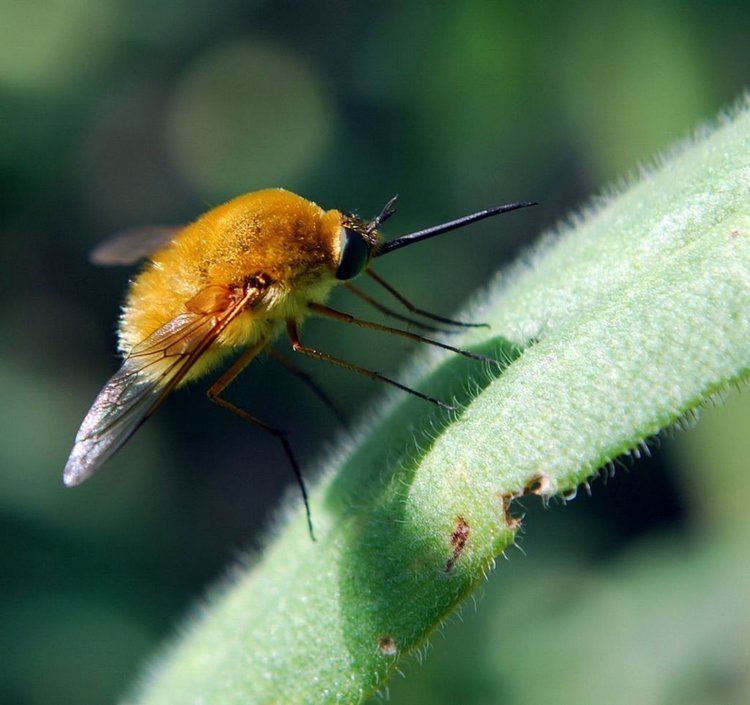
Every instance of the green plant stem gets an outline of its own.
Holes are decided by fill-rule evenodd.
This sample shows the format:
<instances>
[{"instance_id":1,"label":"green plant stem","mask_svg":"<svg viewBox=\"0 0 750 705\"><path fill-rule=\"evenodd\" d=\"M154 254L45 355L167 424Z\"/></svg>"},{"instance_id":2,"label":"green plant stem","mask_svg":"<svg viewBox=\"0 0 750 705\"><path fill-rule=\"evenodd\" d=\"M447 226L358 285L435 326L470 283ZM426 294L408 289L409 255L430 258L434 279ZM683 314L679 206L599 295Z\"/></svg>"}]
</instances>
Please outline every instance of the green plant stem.
<instances>
[{"instance_id":1,"label":"green plant stem","mask_svg":"<svg viewBox=\"0 0 750 705\"><path fill-rule=\"evenodd\" d=\"M512 500L522 494L567 495L620 454L639 451L644 442L729 383L744 378L750 367L750 113L743 109L712 134L692 144L656 170L540 246L527 262L500 276L468 315L492 323L491 331L475 330L463 339L473 349L503 360L502 368L489 370L474 362L434 354L421 360L411 376L419 388L443 398L455 397L464 409L458 416L430 408L423 401L391 397L360 429L360 442L344 446L331 461L311 500L319 542L309 542L303 513L295 508L253 568L243 568L213 595L162 658L131 701L140 705L272 703L357 703L381 687L404 655L417 648L480 580L515 536Z\"/></svg>"}]
</instances>

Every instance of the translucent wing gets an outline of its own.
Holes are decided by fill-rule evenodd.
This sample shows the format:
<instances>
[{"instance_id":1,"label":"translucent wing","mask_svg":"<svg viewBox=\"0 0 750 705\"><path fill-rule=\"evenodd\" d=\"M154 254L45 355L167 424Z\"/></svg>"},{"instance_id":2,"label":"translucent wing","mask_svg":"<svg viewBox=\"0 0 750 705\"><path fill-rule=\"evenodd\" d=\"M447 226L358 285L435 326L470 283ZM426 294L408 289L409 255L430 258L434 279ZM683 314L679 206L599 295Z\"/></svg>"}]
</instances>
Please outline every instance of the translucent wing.
<instances>
[{"instance_id":1,"label":"translucent wing","mask_svg":"<svg viewBox=\"0 0 750 705\"><path fill-rule=\"evenodd\" d=\"M197 313L190 311L176 316L135 347L98 395L80 428L63 474L64 483L69 486L80 484L87 479L126 442L147 418L154 412L233 319L246 308L260 292L252 290L238 298L221 312Z\"/></svg>"},{"instance_id":2,"label":"translucent wing","mask_svg":"<svg viewBox=\"0 0 750 705\"><path fill-rule=\"evenodd\" d=\"M92 263L102 266L129 265L154 253L168 245L177 233L181 230L183 226L148 226L127 229L102 242L91 251L89 257Z\"/></svg>"}]
</instances>

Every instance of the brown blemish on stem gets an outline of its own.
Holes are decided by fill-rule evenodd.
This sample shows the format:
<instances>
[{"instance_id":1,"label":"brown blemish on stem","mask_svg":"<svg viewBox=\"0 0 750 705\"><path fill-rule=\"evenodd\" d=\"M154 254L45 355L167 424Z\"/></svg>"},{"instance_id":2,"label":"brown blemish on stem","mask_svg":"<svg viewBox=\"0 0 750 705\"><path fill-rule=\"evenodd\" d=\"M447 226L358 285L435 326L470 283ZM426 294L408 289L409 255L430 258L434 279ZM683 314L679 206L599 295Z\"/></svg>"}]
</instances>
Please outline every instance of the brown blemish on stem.
<instances>
[{"instance_id":1,"label":"brown blemish on stem","mask_svg":"<svg viewBox=\"0 0 750 705\"><path fill-rule=\"evenodd\" d=\"M456 526L451 536L451 543L453 546L453 554L446 563L445 568L446 573L450 572L461 555L465 547L467 541L469 537L470 529L468 524L463 517L459 515L456 519Z\"/></svg>"},{"instance_id":2,"label":"brown blemish on stem","mask_svg":"<svg viewBox=\"0 0 750 705\"><path fill-rule=\"evenodd\" d=\"M509 529L514 530L518 528L521 524L523 518L511 516L510 507L511 503L517 496L511 493L507 493L499 496L502 504L502 509L505 523Z\"/></svg>"},{"instance_id":3,"label":"brown blemish on stem","mask_svg":"<svg viewBox=\"0 0 750 705\"><path fill-rule=\"evenodd\" d=\"M524 490L524 495L533 494L543 496L549 495L551 487L551 482L548 475L540 472L535 475L527 484Z\"/></svg>"},{"instance_id":4,"label":"brown blemish on stem","mask_svg":"<svg viewBox=\"0 0 750 705\"><path fill-rule=\"evenodd\" d=\"M382 655L387 656L392 656L396 655L398 650L396 642L394 638L390 636L383 636L378 639L378 648Z\"/></svg>"}]
</instances>

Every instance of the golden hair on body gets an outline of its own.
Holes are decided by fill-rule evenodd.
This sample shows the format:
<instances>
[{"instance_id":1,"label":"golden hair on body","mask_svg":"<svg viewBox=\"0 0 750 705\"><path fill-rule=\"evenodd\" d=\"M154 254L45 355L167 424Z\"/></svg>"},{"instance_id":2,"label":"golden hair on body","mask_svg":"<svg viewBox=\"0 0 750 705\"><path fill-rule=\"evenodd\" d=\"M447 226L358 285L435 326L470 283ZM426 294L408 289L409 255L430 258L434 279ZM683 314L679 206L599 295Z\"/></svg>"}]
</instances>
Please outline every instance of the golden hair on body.
<instances>
[{"instance_id":1,"label":"golden hair on body","mask_svg":"<svg viewBox=\"0 0 750 705\"><path fill-rule=\"evenodd\" d=\"M237 347L251 345L263 338L269 340L280 333L286 320L300 321L310 312L306 305L312 301L322 303L336 283L335 272L341 249L339 233L343 216L338 210L325 211L314 203L282 189L270 189L243 195L206 213L178 233L170 245L154 254L149 265L134 279L127 296L119 326L119 350L126 354L154 331L187 309L198 313L213 314L230 305L233 297L254 277L260 277L258 296L217 338L207 353L185 376L182 383L201 376L217 358Z\"/></svg>"},{"instance_id":2,"label":"golden hair on body","mask_svg":"<svg viewBox=\"0 0 750 705\"><path fill-rule=\"evenodd\" d=\"M298 324L311 313L432 344L478 360L486 358L407 331L361 320L323 305L334 286L340 283L381 312L427 330L438 329L390 309L347 281L364 272L415 313L448 325L473 325L431 314L415 307L371 269L370 260L402 247L491 216L534 204L522 201L490 209L386 242L379 235L379 226L394 213L394 197L377 217L368 222L336 210L325 210L314 203L283 189L268 189L242 195L201 215L195 222L180 228L147 228L128 231L96 248L91 257L98 264L130 264L147 255L151 262L131 281L119 325L119 347L125 361L97 396L79 431L63 474L65 485L77 485L87 479L134 433L176 387L201 376L229 354L242 351L238 358L207 392L210 399L249 422L272 433L281 441L302 490L312 534L307 494L298 465L284 432L268 425L222 398L221 393L261 351L278 356L268 345L286 329L293 350L383 381L444 407L452 407L382 375L308 347L299 340ZM295 371L292 364L282 359L282 364ZM322 391L314 389L327 402Z\"/></svg>"}]
</instances>

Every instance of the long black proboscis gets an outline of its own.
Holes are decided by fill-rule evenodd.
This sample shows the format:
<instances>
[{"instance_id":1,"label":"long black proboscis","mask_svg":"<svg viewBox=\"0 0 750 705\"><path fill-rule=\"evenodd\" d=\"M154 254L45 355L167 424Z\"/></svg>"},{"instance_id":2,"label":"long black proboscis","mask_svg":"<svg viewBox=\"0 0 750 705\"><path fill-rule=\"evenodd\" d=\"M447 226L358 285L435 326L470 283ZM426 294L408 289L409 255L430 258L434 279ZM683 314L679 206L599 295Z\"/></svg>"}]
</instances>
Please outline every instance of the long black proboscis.
<instances>
[{"instance_id":1,"label":"long black proboscis","mask_svg":"<svg viewBox=\"0 0 750 705\"><path fill-rule=\"evenodd\" d=\"M403 236L391 241L385 242L378 246L373 256L377 257L414 243L457 229L486 218L519 209L536 205L536 202L526 201L520 201L480 211L476 213L459 218L455 220L412 233Z\"/></svg>"}]
</instances>

